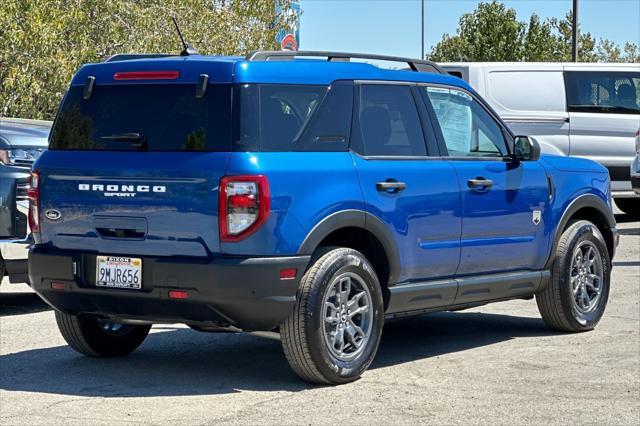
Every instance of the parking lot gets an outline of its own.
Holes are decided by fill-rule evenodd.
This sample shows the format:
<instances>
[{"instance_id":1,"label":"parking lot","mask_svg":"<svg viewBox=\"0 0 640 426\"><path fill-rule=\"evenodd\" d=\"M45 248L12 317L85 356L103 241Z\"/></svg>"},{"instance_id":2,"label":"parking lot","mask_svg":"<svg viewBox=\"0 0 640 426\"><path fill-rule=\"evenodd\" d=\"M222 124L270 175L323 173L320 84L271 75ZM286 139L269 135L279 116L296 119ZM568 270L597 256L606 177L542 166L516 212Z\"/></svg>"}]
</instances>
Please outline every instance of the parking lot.
<instances>
[{"instance_id":1,"label":"parking lot","mask_svg":"<svg viewBox=\"0 0 640 426\"><path fill-rule=\"evenodd\" d=\"M640 423L640 224L621 214L616 215L622 239L614 263L610 301L603 320L594 331L581 334L558 334L545 328L533 300L507 302L461 312L434 314L386 324L377 359L359 382L335 387L316 387L301 382L288 367L276 335L214 334L198 333L182 326L157 326L137 352L122 359L88 359L69 349L57 331L53 312L25 285L1 284L0 293L0 424L124 424L131 423L182 424L255 423L279 424L500 423L636 424Z\"/></svg>"}]
</instances>

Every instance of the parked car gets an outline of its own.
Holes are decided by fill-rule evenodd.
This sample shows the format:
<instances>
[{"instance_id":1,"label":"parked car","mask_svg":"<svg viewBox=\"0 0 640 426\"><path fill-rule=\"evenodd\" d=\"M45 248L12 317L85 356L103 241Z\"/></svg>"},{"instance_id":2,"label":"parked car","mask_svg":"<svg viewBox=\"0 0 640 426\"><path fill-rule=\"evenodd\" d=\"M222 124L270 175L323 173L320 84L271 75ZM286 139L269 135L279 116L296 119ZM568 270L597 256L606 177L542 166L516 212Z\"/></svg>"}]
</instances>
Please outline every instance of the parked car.
<instances>
[{"instance_id":1,"label":"parked car","mask_svg":"<svg viewBox=\"0 0 640 426\"><path fill-rule=\"evenodd\" d=\"M635 193L640 196L640 129L636 134L636 140L635 145L636 155L633 162L631 166L631 179L632 187ZM636 211L635 214L636 215L640 214L640 212Z\"/></svg>"},{"instance_id":2,"label":"parked car","mask_svg":"<svg viewBox=\"0 0 640 426\"><path fill-rule=\"evenodd\" d=\"M608 169L612 182L613 197L619 209L640 218L640 197L631 190L630 167L635 154L634 147L635 136L640 128L640 64L534 63L442 63L441 67L451 74L461 78L477 90L503 119L516 134L528 134L539 142L543 152L589 158L598 161Z\"/></svg>"},{"instance_id":3,"label":"parked car","mask_svg":"<svg viewBox=\"0 0 640 426\"><path fill-rule=\"evenodd\" d=\"M257 52L247 57L197 56L143 58L85 65L74 76L51 133L50 147L35 164L29 194L34 245L29 254L31 286L55 309L59 329L71 348L88 356L124 356L142 344L152 324L180 322L200 331L278 330L288 363L301 378L316 383L343 383L357 379L375 358L385 319L436 311L463 309L497 301L535 297L544 320L553 329L576 332L593 329L604 313L609 292L611 264L617 241L607 169L591 160L541 154L535 140L513 134L482 98L462 80L443 74L435 64L419 60L327 52ZM413 71L382 69L367 63L348 62L353 58L405 61Z\"/></svg>"},{"instance_id":4,"label":"parked car","mask_svg":"<svg viewBox=\"0 0 640 426\"><path fill-rule=\"evenodd\" d=\"M42 121L0 117L0 281L6 274L14 282L24 282L28 280L27 267L27 248L31 240L27 219L28 209L27 189L29 182L30 170L33 163L46 148L48 136L52 123L48 121Z\"/></svg>"}]
</instances>

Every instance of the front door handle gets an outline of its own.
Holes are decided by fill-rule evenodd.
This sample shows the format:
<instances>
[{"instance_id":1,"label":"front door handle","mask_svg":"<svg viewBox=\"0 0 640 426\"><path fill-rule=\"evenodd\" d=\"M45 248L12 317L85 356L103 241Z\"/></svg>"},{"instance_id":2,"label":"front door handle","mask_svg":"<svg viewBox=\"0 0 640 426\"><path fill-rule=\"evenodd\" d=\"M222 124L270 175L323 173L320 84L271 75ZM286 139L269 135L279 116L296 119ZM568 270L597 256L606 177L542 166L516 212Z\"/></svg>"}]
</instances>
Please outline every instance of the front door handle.
<instances>
[{"instance_id":1,"label":"front door handle","mask_svg":"<svg viewBox=\"0 0 640 426\"><path fill-rule=\"evenodd\" d=\"M376 182L376 187L377 191L384 192L393 193L397 193L404 190L406 188L406 184L404 182L400 182L395 180L388 179L388 180L381 182Z\"/></svg>"},{"instance_id":2,"label":"front door handle","mask_svg":"<svg viewBox=\"0 0 640 426\"><path fill-rule=\"evenodd\" d=\"M488 191L493 185L493 181L482 177L478 177L475 179L469 179L467 182L468 187L473 190L481 192Z\"/></svg>"}]
</instances>

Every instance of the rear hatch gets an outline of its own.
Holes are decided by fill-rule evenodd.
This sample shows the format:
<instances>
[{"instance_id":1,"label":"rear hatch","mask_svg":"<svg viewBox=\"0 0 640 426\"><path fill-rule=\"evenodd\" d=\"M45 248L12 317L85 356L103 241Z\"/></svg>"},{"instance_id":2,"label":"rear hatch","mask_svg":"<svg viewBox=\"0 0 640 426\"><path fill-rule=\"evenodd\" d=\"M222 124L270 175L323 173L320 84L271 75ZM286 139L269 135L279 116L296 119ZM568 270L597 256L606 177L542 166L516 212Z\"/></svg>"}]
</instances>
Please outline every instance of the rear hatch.
<instances>
[{"instance_id":1,"label":"rear hatch","mask_svg":"<svg viewBox=\"0 0 640 426\"><path fill-rule=\"evenodd\" d=\"M40 204L41 243L57 249L123 255L210 257L220 252L218 229L218 184L225 171L231 145L231 69L227 62L212 68L210 74L216 73L218 81L206 81L183 61L175 59L111 63L84 67L76 76L64 100L52 131L49 150L40 159L34 168L40 173Z\"/></svg>"}]
</instances>

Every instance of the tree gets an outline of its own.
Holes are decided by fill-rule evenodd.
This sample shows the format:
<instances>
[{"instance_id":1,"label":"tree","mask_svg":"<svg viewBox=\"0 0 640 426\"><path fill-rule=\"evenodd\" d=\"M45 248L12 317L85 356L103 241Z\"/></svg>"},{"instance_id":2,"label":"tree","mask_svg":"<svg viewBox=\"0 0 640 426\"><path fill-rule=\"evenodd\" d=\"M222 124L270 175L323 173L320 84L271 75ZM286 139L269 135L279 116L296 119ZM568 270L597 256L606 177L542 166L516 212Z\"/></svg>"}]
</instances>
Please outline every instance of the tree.
<instances>
[{"instance_id":1,"label":"tree","mask_svg":"<svg viewBox=\"0 0 640 426\"><path fill-rule=\"evenodd\" d=\"M599 62L621 62L621 50L618 45L610 40L601 38L597 46L596 55Z\"/></svg>"},{"instance_id":2,"label":"tree","mask_svg":"<svg viewBox=\"0 0 640 426\"><path fill-rule=\"evenodd\" d=\"M572 13L568 12L563 19L553 18L542 21L538 15L533 14L527 23L518 21L514 10L495 0L488 3L480 3L472 13L464 14L461 18L455 35L445 34L428 55L429 59L441 62L484 61L521 61L566 62L571 61ZM619 46L607 39L601 40L597 44L590 32L579 32L578 58L582 62L608 61L613 62L640 62L640 50L636 44L626 42L623 55Z\"/></svg>"},{"instance_id":3,"label":"tree","mask_svg":"<svg viewBox=\"0 0 640 426\"><path fill-rule=\"evenodd\" d=\"M509 9L503 4L494 0L490 3L480 3L474 12L465 14L460 18L456 36L445 34L442 40L433 48L429 56L434 61L513 61L520 60L524 30L524 24L517 21L514 9Z\"/></svg>"},{"instance_id":4,"label":"tree","mask_svg":"<svg viewBox=\"0 0 640 426\"><path fill-rule=\"evenodd\" d=\"M276 49L275 35L277 28L290 28L292 16L286 13L287 0L280 1L285 7L277 17L273 0L0 0L0 116L19 116L33 118L51 119L74 72L84 63L99 61L115 53L130 53L151 52L178 53L182 48L170 17L176 17L186 38L202 53L215 54L243 54L252 49Z\"/></svg>"},{"instance_id":5,"label":"tree","mask_svg":"<svg viewBox=\"0 0 640 426\"><path fill-rule=\"evenodd\" d=\"M570 10L563 19L551 18L549 22L556 32L556 48L560 52L557 58L551 59L549 61L572 61L571 55L572 31L572 23L573 15ZM580 29L580 25L578 25L579 34L578 41L578 60L582 62L595 62L596 56L594 51L595 45L595 41L589 32L583 33Z\"/></svg>"},{"instance_id":6,"label":"tree","mask_svg":"<svg viewBox=\"0 0 640 426\"><path fill-rule=\"evenodd\" d=\"M522 52L522 60L526 61L535 62L548 61L552 58L559 61L563 52L558 51L558 46L556 37L553 33L554 29L552 25L549 21L541 21L537 14L533 14L530 19L523 41Z\"/></svg>"},{"instance_id":7,"label":"tree","mask_svg":"<svg viewBox=\"0 0 640 426\"><path fill-rule=\"evenodd\" d=\"M634 63L640 63L640 50L639 46L633 43L626 42L623 49L624 53L623 58L625 62Z\"/></svg>"}]
</instances>

